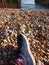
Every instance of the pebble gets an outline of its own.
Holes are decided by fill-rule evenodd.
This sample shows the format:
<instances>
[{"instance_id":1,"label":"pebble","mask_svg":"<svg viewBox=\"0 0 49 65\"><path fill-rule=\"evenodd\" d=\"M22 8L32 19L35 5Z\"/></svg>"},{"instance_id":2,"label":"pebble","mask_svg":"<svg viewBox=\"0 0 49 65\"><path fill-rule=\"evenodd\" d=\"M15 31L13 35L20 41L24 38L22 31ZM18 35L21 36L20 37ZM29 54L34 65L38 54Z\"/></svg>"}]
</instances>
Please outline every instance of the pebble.
<instances>
[{"instance_id":1,"label":"pebble","mask_svg":"<svg viewBox=\"0 0 49 65\"><path fill-rule=\"evenodd\" d=\"M15 10L11 9L0 9L1 13L0 11L0 18L1 22L0 20L1 24L0 22L0 28L2 28L4 28L2 30L0 29L0 35L1 35L0 38L1 38L0 41L2 40L2 42L0 44L3 49L3 47L10 50L9 51L8 54L7 52L7 58L4 59L11 58L12 56L10 56L10 55L12 51L11 52L11 46L10 45L14 46L12 47L13 49L13 47L16 48L16 51L18 47L17 44L17 36L18 32L20 32L24 34L28 39L28 41L30 41L31 46L30 46L33 50L32 49L32 53L35 53L35 56L36 60L40 58L40 61L41 59L44 63L44 60L47 64L49 60L48 61L49 57L49 48L48 48L49 44L48 41L49 43L49 24L48 26L49 18L48 20L49 16L45 15L49 13L49 11L47 10L38 10L40 11L36 10L37 11L33 10L19 10L13 9ZM6 55L5 51L3 54L4 57ZM47 56L46 53L45 49L46 49L48 49L47 51ZM0 52L1 57L3 58L1 54ZM3 60L0 61L2 63ZM9 46L6 45L10 44L9 45ZM46 25L45 23L46 20ZM14 51L12 54L13 55ZM35 13L36 11L36 15ZM5 38L4 36L5 34ZM45 14L42 14L43 13ZM1 34L2 33L2 36Z\"/></svg>"}]
</instances>

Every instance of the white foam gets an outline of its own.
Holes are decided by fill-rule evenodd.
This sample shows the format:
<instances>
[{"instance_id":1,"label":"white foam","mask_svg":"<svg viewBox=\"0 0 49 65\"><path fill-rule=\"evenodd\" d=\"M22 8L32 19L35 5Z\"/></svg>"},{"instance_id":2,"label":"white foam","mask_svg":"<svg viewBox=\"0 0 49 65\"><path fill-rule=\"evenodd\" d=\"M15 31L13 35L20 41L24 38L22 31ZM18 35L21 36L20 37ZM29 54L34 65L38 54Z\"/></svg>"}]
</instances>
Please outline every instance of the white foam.
<instances>
[{"instance_id":1,"label":"white foam","mask_svg":"<svg viewBox=\"0 0 49 65\"><path fill-rule=\"evenodd\" d=\"M21 4L35 4L35 0L21 0Z\"/></svg>"}]
</instances>

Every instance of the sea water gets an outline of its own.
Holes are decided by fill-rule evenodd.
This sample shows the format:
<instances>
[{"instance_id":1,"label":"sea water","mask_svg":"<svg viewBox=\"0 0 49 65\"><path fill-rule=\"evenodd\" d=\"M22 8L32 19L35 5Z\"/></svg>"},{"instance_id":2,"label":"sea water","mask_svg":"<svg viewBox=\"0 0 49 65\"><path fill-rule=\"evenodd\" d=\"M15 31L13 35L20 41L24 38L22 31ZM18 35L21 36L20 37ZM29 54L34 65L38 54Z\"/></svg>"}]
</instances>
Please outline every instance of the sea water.
<instances>
[{"instance_id":1,"label":"sea water","mask_svg":"<svg viewBox=\"0 0 49 65\"><path fill-rule=\"evenodd\" d=\"M35 4L34 0L21 0L21 4Z\"/></svg>"},{"instance_id":2,"label":"sea water","mask_svg":"<svg viewBox=\"0 0 49 65\"><path fill-rule=\"evenodd\" d=\"M35 3L35 0L21 0L21 8L24 9L49 9L49 7L45 6L42 6Z\"/></svg>"}]
</instances>

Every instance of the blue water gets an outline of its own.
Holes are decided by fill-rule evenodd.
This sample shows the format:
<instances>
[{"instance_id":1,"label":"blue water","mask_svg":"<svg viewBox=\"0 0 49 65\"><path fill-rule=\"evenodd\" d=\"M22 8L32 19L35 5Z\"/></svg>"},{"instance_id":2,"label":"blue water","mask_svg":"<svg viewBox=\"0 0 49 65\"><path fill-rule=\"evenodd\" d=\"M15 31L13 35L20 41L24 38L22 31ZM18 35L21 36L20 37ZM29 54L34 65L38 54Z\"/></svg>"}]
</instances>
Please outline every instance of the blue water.
<instances>
[{"instance_id":1,"label":"blue water","mask_svg":"<svg viewBox=\"0 0 49 65\"><path fill-rule=\"evenodd\" d=\"M21 0L21 4L35 4L34 0Z\"/></svg>"},{"instance_id":2,"label":"blue water","mask_svg":"<svg viewBox=\"0 0 49 65\"><path fill-rule=\"evenodd\" d=\"M21 0L21 8L24 9L49 9L49 7L43 6L37 4L36 5L34 0Z\"/></svg>"},{"instance_id":3,"label":"blue water","mask_svg":"<svg viewBox=\"0 0 49 65\"><path fill-rule=\"evenodd\" d=\"M21 5L21 8L24 9L49 9L49 7L47 7L35 4L29 4L31 5L27 4L25 5Z\"/></svg>"}]
</instances>

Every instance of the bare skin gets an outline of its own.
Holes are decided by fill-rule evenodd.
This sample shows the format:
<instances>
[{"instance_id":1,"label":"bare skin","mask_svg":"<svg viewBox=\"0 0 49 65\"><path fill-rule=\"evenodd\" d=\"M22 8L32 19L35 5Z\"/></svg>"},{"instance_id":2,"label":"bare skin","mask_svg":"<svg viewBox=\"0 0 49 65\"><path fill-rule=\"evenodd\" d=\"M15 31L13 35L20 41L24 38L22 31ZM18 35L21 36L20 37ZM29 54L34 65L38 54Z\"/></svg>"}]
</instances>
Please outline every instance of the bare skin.
<instances>
[{"instance_id":1,"label":"bare skin","mask_svg":"<svg viewBox=\"0 0 49 65\"><path fill-rule=\"evenodd\" d=\"M6 5L6 0L2 0L2 3L3 7L8 5Z\"/></svg>"}]
</instances>

